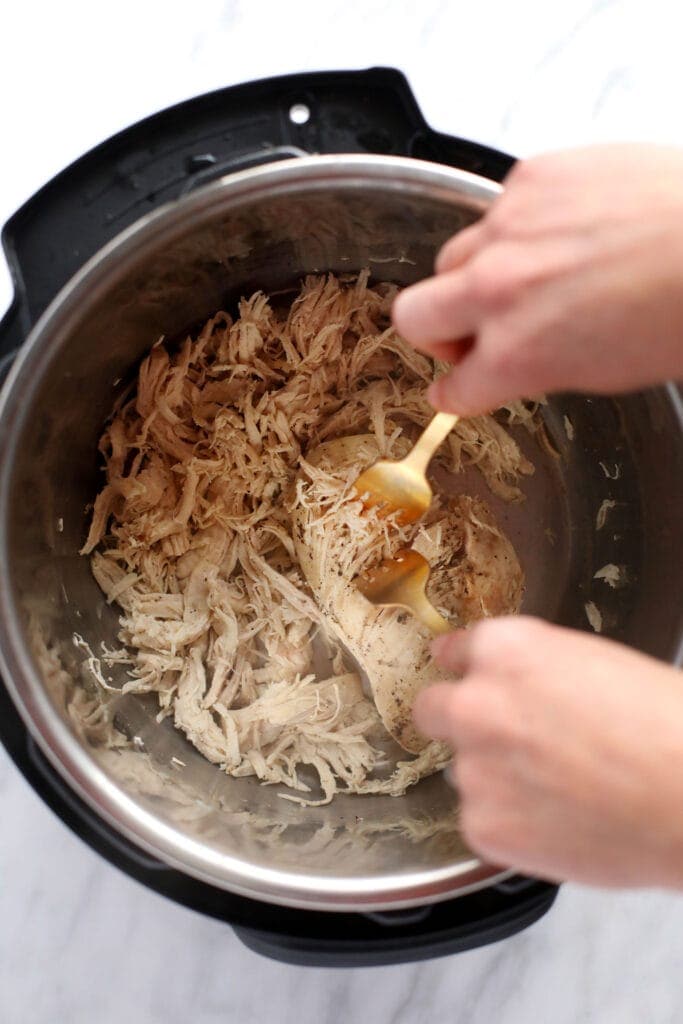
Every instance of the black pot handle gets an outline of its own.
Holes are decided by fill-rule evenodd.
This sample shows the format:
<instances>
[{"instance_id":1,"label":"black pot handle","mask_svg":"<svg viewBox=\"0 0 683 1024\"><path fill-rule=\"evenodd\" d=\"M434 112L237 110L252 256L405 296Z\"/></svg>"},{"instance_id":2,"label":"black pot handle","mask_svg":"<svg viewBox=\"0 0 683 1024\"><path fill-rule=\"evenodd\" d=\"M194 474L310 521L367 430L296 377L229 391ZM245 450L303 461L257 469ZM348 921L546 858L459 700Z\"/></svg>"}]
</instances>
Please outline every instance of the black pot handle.
<instances>
[{"instance_id":1,"label":"black pot handle","mask_svg":"<svg viewBox=\"0 0 683 1024\"><path fill-rule=\"evenodd\" d=\"M2 387L17 354L17 350L8 351L4 356L0 356L0 388ZM0 329L2 326L0 323Z\"/></svg>"},{"instance_id":2,"label":"black pot handle","mask_svg":"<svg viewBox=\"0 0 683 1024\"><path fill-rule=\"evenodd\" d=\"M460 897L447 902L402 912L390 912L361 915L326 915L323 924L309 930L292 928L289 934L275 934L266 928L236 926L234 930L240 940L251 950L273 959L300 966L333 967L377 966L415 961L449 955L510 937L534 923L551 908L557 893L557 886L529 880L525 890L515 894L503 893L493 889Z\"/></svg>"},{"instance_id":3,"label":"black pot handle","mask_svg":"<svg viewBox=\"0 0 683 1024\"><path fill-rule=\"evenodd\" d=\"M28 331L22 321L21 308L19 302L15 296L11 305L0 322L0 385L2 384L6 376L19 348L25 339Z\"/></svg>"}]
</instances>

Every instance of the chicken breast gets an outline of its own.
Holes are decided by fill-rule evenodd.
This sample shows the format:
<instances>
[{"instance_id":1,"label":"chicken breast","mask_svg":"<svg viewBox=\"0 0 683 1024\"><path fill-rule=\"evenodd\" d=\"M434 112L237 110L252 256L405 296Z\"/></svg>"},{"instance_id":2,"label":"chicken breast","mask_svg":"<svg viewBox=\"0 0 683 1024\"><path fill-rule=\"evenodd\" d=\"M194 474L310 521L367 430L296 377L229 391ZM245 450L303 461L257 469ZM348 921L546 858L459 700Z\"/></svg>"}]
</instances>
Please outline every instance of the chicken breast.
<instances>
[{"instance_id":1,"label":"chicken breast","mask_svg":"<svg viewBox=\"0 0 683 1024\"><path fill-rule=\"evenodd\" d=\"M328 628L358 664L367 677L375 705L387 730L407 752L418 753L429 743L412 724L412 707L419 691L440 676L430 652L432 636L420 622L403 609L377 609L355 588L354 577L405 546L412 546L426 558L432 570L427 594L454 626L464 626L482 616L518 612L523 590L523 573L510 542L499 532L492 514L482 501L464 496L450 503L430 525L401 527L362 505L352 486L357 475L381 456L373 435L358 435L324 443L309 454L291 516L297 557ZM405 441L395 446L394 457L401 457L409 445Z\"/></svg>"}]
</instances>

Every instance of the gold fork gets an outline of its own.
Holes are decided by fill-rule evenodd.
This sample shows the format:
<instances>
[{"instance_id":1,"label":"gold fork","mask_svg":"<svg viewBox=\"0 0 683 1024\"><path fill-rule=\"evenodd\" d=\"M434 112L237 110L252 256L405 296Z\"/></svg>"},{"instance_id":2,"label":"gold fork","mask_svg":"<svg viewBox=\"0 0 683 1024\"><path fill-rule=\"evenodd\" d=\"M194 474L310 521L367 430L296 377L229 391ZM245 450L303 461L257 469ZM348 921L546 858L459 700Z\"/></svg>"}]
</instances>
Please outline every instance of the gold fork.
<instances>
[{"instance_id":1,"label":"gold fork","mask_svg":"<svg viewBox=\"0 0 683 1024\"><path fill-rule=\"evenodd\" d=\"M403 524L416 521L430 506L434 494L426 478L426 470L435 452L456 423L459 417L453 414L436 413L408 455L398 461L380 460L360 475L354 483L355 490L364 498L366 506L381 505L384 514L396 512L398 521Z\"/></svg>"},{"instance_id":2,"label":"gold fork","mask_svg":"<svg viewBox=\"0 0 683 1024\"><path fill-rule=\"evenodd\" d=\"M426 478L426 470L435 452L458 420L458 415L436 413L408 455L399 461L380 460L360 475L353 486L368 506L381 505L385 514L396 513L398 521L405 524L416 521L430 506L434 494ZM451 628L448 622L433 606L425 594L431 568L423 556L411 549L406 549L355 580L357 588L375 606L402 607L410 611L434 633L445 633Z\"/></svg>"},{"instance_id":3,"label":"gold fork","mask_svg":"<svg viewBox=\"0 0 683 1024\"><path fill-rule=\"evenodd\" d=\"M355 578L356 587L372 604L382 607L401 607L409 611L421 622L435 634L448 632L452 628L448 621L437 611L426 596L425 590L430 574L430 566L424 557L413 549L406 549L399 552L394 558L385 561L375 568Z\"/></svg>"}]
</instances>

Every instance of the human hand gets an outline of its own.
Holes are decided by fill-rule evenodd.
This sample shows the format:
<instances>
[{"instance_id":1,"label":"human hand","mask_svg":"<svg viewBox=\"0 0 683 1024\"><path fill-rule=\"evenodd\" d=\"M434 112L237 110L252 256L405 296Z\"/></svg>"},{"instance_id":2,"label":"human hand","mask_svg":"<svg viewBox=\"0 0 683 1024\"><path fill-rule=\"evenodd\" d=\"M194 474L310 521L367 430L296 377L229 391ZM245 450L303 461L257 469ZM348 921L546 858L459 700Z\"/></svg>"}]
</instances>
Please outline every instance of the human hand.
<instances>
[{"instance_id":1,"label":"human hand","mask_svg":"<svg viewBox=\"0 0 683 1024\"><path fill-rule=\"evenodd\" d=\"M431 388L430 399L435 408L471 416L494 408L507 401L544 392L571 390L606 393L629 390L683 374L683 152L656 146L611 144L541 156L517 164L505 181L505 191L480 221L451 238L436 258L436 276L402 291L395 301L393 313L396 328L415 347L457 365Z\"/></svg>"},{"instance_id":2,"label":"human hand","mask_svg":"<svg viewBox=\"0 0 683 1024\"><path fill-rule=\"evenodd\" d=\"M462 833L474 851L490 861L553 880L569 879L593 884L622 886L655 885L683 888L683 675L676 670L606 639L577 633L525 617L490 619L436 640L434 648L438 664L463 680L435 685L421 692L414 708L415 723L425 735L451 743L456 751L452 773L461 796Z\"/></svg>"}]
</instances>

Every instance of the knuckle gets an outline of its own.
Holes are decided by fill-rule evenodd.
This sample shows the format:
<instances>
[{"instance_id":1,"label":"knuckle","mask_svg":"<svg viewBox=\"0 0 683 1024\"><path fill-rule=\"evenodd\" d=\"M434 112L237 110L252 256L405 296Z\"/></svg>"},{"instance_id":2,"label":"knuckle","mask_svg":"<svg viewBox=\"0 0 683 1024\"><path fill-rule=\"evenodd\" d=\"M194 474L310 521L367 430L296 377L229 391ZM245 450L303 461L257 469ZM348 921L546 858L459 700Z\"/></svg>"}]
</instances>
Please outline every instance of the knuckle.
<instances>
[{"instance_id":1,"label":"knuckle","mask_svg":"<svg viewBox=\"0 0 683 1024\"><path fill-rule=\"evenodd\" d=\"M478 666L500 665L499 655L501 639L505 638L507 630L506 624L507 620L503 618L489 618L480 620L470 627L470 648L472 664Z\"/></svg>"},{"instance_id":2,"label":"knuckle","mask_svg":"<svg viewBox=\"0 0 683 1024\"><path fill-rule=\"evenodd\" d=\"M487 620L485 632L480 630L482 650L481 655L489 661L493 659L498 664L503 657L509 664L509 659L520 659L524 661L535 652L547 625L539 620L526 616L506 616Z\"/></svg>"},{"instance_id":3,"label":"knuckle","mask_svg":"<svg viewBox=\"0 0 683 1024\"><path fill-rule=\"evenodd\" d=\"M512 383L518 375L520 345L513 334L507 332L503 335L490 333L487 337L481 339L482 358L485 363L488 376L493 379Z\"/></svg>"},{"instance_id":4,"label":"knuckle","mask_svg":"<svg viewBox=\"0 0 683 1024\"><path fill-rule=\"evenodd\" d=\"M487 310L493 310L499 307L508 294L507 283L499 272L496 260L489 254L485 254L474 259L467 273L467 281L468 289L476 304Z\"/></svg>"},{"instance_id":5,"label":"knuckle","mask_svg":"<svg viewBox=\"0 0 683 1024\"><path fill-rule=\"evenodd\" d=\"M488 379L499 383L506 397L522 396L544 391L548 378L548 357L544 346L529 321L523 322L520 317L503 317L499 322L487 325L479 338L482 367Z\"/></svg>"},{"instance_id":6,"label":"knuckle","mask_svg":"<svg viewBox=\"0 0 683 1024\"><path fill-rule=\"evenodd\" d=\"M470 749L477 743L483 731L487 728L485 712L482 711L482 702L478 684L474 680L470 682L460 682L452 686L452 692L440 708L440 720L442 732L447 734L452 745L460 750Z\"/></svg>"},{"instance_id":7,"label":"knuckle","mask_svg":"<svg viewBox=\"0 0 683 1024\"><path fill-rule=\"evenodd\" d=\"M488 670L469 677L458 685L458 691L451 705L450 713L457 748L468 757L477 757L493 749L506 749L510 744L510 716L508 689L495 670Z\"/></svg>"},{"instance_id":8,"label":"knuckle","mask_svg":"<svg viewBox=\"0 0 683 1024\"><path fill-rule=\"evenodd\" d=\"M516 246L500 242L490 246L478 256L474 258L469 269L469 288L474 298L485 310L495 313L503 311L512 306L524 290L529 286L524 272L520 267L519 253Z\"/></svg>"}]
</instances>

